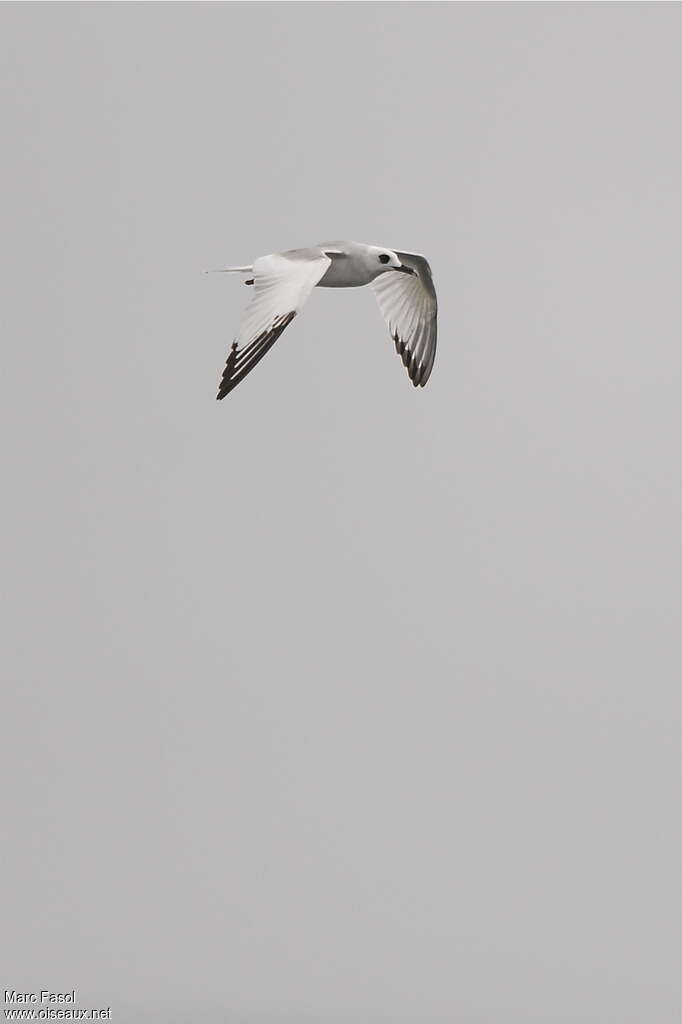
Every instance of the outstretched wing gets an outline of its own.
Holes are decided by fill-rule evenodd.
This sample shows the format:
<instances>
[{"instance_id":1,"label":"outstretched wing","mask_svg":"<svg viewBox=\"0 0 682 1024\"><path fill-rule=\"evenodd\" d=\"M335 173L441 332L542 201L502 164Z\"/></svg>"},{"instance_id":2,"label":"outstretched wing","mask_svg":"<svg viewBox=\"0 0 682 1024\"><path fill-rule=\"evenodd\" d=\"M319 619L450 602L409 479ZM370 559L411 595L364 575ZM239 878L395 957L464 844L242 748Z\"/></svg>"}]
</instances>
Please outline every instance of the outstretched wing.
<instances>
[{"instance_id":1,"label":"outstretched wing","mask_svg":"<svg viewBox=\"0 0 682 1024\"><path fill-rule=\"evenodd\" d=\"M238 333L230 351L217 395L218 400L222 399L242 381L264 356L304 305L312 290L329 267L332 260L319 249L303 249L261 257L253 264L254 298L244 313Z\"/></svg>"},{"instance_id":2,"label":"outstretched wing","mask_svg":"<svg viewBox=\"0 0 682 1024\"><path fill-rule=\"evenodd\" d=\"M421 255L394 250L403 264L415 272L411 275L394 272L383 273L372 282L380 310L386 321L398 352L415 387L425 385L431 373L435 359L437 338L437 299L430 267L425 257Z\"/></svg>"}]
</instances>

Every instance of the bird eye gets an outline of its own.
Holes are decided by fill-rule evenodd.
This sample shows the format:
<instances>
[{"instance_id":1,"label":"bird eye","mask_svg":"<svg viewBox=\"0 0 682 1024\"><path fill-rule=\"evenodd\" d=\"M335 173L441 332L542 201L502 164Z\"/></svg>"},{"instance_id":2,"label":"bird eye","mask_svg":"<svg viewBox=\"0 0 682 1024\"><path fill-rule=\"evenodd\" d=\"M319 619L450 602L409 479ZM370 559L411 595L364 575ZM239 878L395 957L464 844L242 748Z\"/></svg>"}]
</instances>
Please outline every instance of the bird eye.
<instances>
[{"instance_id":1,"label":"bird eye","mask_svg":"<svg viewBox=\"0 0 682 1024\"><path fill-rule=\"evenodd\" d=\"M390 262L390 256L387 254L382 254L378 257L379 261L383 264L386 264Z\"/></svg>"}]
</instances>

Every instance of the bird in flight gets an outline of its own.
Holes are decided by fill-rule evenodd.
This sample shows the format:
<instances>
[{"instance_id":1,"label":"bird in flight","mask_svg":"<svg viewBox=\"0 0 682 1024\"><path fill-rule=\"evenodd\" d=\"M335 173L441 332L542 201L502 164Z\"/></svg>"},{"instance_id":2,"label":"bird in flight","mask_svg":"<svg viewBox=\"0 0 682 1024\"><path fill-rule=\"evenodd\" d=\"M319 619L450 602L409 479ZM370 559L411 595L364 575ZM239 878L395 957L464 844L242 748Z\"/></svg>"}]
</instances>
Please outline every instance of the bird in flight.
<instances>
[{"instance_id":1,"label":"bird in flight","mask_svg":"<svg viewBox=\"0 0 682 1024\"><path fill-rule=\"evenodd\" d=\"M254 297L245 312L229 354L216 399L221 400L239 384L265 355L302 308L314 287L357 287L371 284L396 347L413 385L423 387L429 378L435 360L437 331L437 300L430 267L424 256L383 247L348 241L339 241L262 256L250 266L220 268L219 272L243 273L246 277L245 284L254 286Z\"/></svg>"}]
</instances>

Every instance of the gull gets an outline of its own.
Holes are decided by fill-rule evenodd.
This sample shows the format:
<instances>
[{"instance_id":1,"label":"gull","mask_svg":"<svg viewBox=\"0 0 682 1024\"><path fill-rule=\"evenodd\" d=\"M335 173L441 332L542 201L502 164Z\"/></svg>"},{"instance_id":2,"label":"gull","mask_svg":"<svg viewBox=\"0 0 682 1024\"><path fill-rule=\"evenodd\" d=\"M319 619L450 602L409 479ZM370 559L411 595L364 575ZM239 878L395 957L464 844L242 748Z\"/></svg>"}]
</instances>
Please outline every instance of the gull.
<instances>
[{"instance_id":1,"label":"gull","mask_svg":"<svg viewBox=\"0 0 682 1024\"><path fill-rule=\"evenodd\" d=\"M429 264L423 255L349 241L335 241L308 248L294 249L260 257L251 265L219 268L216 272L245 274L245 284L254 286L253 300L244 312L239 329L230 351L216 398L220 401L241 382L266 354L301 309L316 286L345 288L371 285L396 348L414 386L424 386L429 379L435 359L437 332L437 300Z\"/></svg>"}]
</instances>

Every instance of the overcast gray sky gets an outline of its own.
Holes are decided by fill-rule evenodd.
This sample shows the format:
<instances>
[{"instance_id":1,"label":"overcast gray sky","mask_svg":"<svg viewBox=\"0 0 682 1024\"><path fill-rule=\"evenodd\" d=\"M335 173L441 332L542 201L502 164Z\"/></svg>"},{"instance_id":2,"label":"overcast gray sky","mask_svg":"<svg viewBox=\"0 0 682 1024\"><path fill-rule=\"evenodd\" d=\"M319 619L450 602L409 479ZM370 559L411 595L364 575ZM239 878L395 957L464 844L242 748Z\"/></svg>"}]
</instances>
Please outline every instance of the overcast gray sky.
<instances>
[{"instance_id":1,"label":"overcast gray sky","mask_svg":"<svg viewBox=\"0 0 682 1024\"><path fill-rule=\"evenodd\" d=\"M682 160L680 125L682 8L678 5L245 4L241 5L5 5L0 9L4 498L3 883L3 987L77 991L80 1007L111 1006L113 1021L280 1021L677 1024L680 1004L680 523ZM430 258L440 301L440 351L427 388L412 389L369 290L320 290L253 374L221 404L213 396L247 292L236 278L201 276L200 269L339 236L423 252Z\"/></svg>"}]
</instances>

